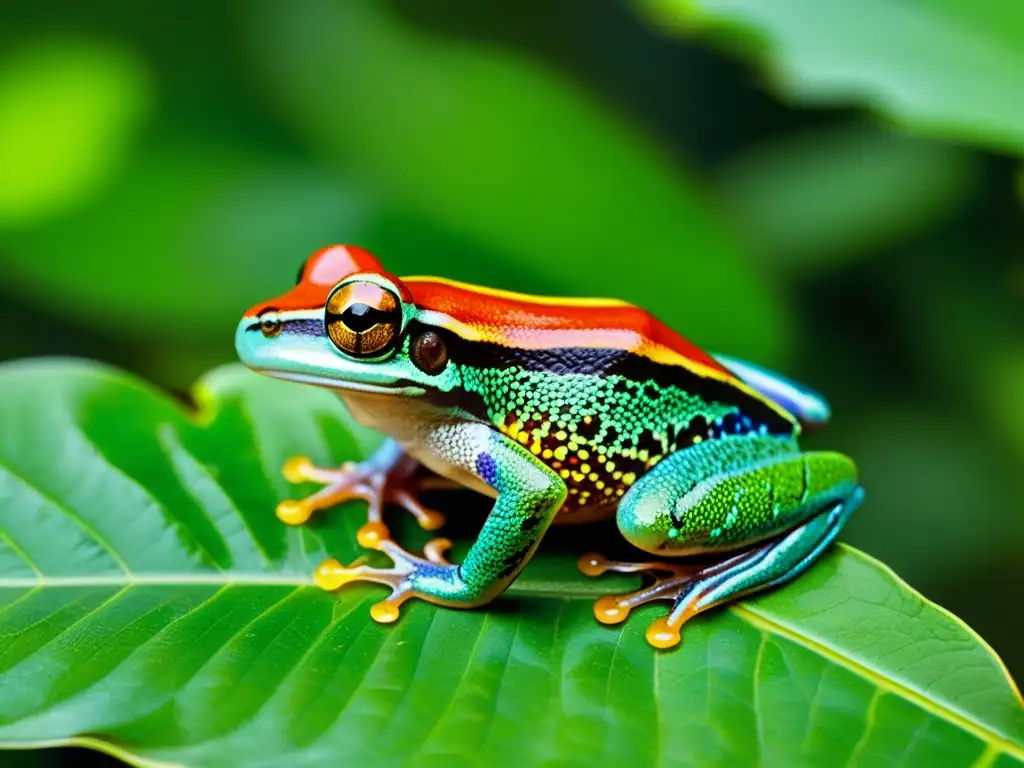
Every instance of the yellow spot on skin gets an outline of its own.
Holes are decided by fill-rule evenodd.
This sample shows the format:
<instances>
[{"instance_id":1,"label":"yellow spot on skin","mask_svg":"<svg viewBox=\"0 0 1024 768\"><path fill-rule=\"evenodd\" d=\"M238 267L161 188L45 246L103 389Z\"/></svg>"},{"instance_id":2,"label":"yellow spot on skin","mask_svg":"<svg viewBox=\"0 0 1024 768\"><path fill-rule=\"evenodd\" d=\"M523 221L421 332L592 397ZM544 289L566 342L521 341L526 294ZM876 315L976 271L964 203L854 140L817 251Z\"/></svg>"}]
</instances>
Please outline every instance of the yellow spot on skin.
<instances>
[{"instance_id":1,"label":"yellow spot on skin","mask_svg":"<svg viewBox=\"0 0 1024 768\"><path fill-rule=\"evenodd\" d=\"M578 451L580 447L578 443L570 441L568 444L568 449L574 453Z\"/></svg>"},{"instance_id":2,"label":"yellow spot on skin","mask_svg":"<svg viewBox=\"0 0 1024 768\"><path fill-rule=\"evenodd\" d=\"M535 440L531 445L530 449L533 454L538 455L541 453L541 445L539 441Z\"/></svg>"},{"instance_id":3,"label":"yellow spot on skin","mask_svg":"<svg viewBox=\"0 0 1024 768\"><path fill-rule=\"evenodd\" d=\"M575 487L571 487L569 490L569 494L572 495L576 495L579 491L579 489Z\"/></svg>"},{"instance_id":4,"label":"yellow spot on skin","mask_svg":"<svg viewBox=\"0 0 1024 768\"><path fill-rule=\"evenodd\" d=\"M544 449L541 454L543 459L548 459L552 458L553 454L551 450L552 449Z\"/></svg>"},{"instance_id":5,"label":"yellow spot on skin","mask_svg":"<svg viewBox=\"0 0 1024 768\"><path fill-rule=\"evenodd\" d=\"M580 465L580 471L584 474L589 474L591 470L590 464L584 463Z\"/></svg>"},{"instance_id":6,"label":"yellow spot on skin","mask_svg":"<svg viewBox=\"0 0 1024 768\"><path fill-rule=\"evenodd\" d=\"M559 474L564 479L568 479L570 475L570 473L568 469L562 469Z\"/></svg>"},{"instance_id":7,"label":"yellow spot on skin","mask_svg":"<svg viewBox=\"0 0 1024 768\"><path fill-rule=\"evenodd\" d=\"M623 475L622 480L626 485L631 485L636 480L636 476L634 472L630 472Z\"/></svg>"},{"instance_id":8,"label":"yellow spot on skin","mask_svg":"<svg viewBox=\"0 0 1024 768\"><path fill-rule=\"evenodd\" d=\"M588 451L584 449L580 449L578 453L579 458L584 461L589 459L590 455Z\"/></svg>"},{"instance_id":9,"label":"yellow spot on skin","mask_svg":"<svg viewBox=\"0 0 1024 768\"><path fill-rule=\"evenodd\" d=\"M614 462L609 461L608 463L607 461L606 467L607 471L614 471L616 466Z\"/></svg>"},{"instance_id":10,"label":"yellow spot on skin","mask_svg":"<svg viewBox=\"0 0 1024 768\"><path fill-rule=\"evenodd\" d=\"M606 461L606 457L602 454L598 454L597 459L598 463L603 463Z\"/></svg>"},{"instance_id":11,"label":"yellow spot on skin","mask_svg":"<svg viewBox=\"0 0 1024 768\"><path fill-rule=\"evenodd\" d=\"M615 471L612 476L616 480L618 480L622 478L623 473L620 471Z\"/></svg>"},{"instance_id":12,"label":"yellow spot on skin","mask_svg":"<svg viewBox=\"0 0 1024 768\"><path fill-rule=\"evenodd\" d=\"M592 416L588 415L583 417L583 422L584 424L589 425L591 424L593 420Z\"/></svg>"},{"instance_id":13,"label":"yellow spot on skin","mask_svg":"<svg viewBox=\"0 0 1024 768\"><path fill-rule=\"evenodd\" d=\"M559 430L555 435L556 440L563 441L567 439L567 433L563 430Z\"/></svg>"},{"instance_id":14,"label":"yellow spot on skin","mask_svg":"<svg viewBox=\"0 0 1024 768\"><path fill-rule=\"evenodd\" d=\"M567 453L567 449L565 445L559 446L554 450L554 457L560 461L565 460Z\"/></svg>"},{"instance_id":15,"label":"yellow spot on skin","mask_svg":"<svg viewBox=\"0 0 1024 768\"><path fill-rule=\"evenodd\" d=\"M516 438L521 444L525 445L529 440L529 435L525 432L520 432Z\"/></svg>"},{"instance_id":16,"label":"yellow spot on skin","mask_svg":"<svg viewBox=\"0 0 1024 768\"><path fill-rule=\"evenodd\" d=\"M649 457L649 451L645 449L638 452L637 458L642 461L646 462Z\"/></svg>"},{"instance_id":17,"label":"yellow spot on skin","mask_svg":"<svg viewBox=\"0 0 1024 768\"><path fill-rule=\"evenodd\" d=\"M703 438L699 435L694 435L692 443L696 444L701 442Z\"/></svg>"},{"instance_id":18,"label":"yellow spot on skin","mask_svg":"<svg viewBox=\"0 0 1024 768\"><path fill-rule=\"evenodd\" d=\"M588 479L593 482L593 481L597 481L599 476L596 472L593 472L588 475Z\"/></svg>"},{"instance_id":19,"label":"yellow spot on skin","mask_svg":"<svg viewBox=\"0 0 1024 768\"><path fill-rule=\"evenodd\" d=\"M612 495L614 489L610 487L605 487L604 489L604 493L607 497L608 496Z\"/></svg>"},{"instance_id":20,"label":"yellow spot on skin","mask_svg":"<svg viewBox=\"0 0 1024 768\"><path fill-rule=\"evenodd\" d=\"M616 495L620 497L624 495L624 489L622 488L617 488L615 491Z\"/></svg>"},{"instance_id":21,"label":"yellow spot on skin","mask_svg":"<svg viewBox=\"0 0 1024 768\"><path fill-rule=\"evenodd\" d=\"M517 439L517 437L520 431L520 427L518 421L506 428L506 434L513 439Z\"/></svg>"},{"instance_id":22,"label":"yellow spot on skin","mask_svg":"<svg viewBox=\"0 0 1024 768\"><path fill-rule=\"evenodd\" d=\"M574 481L578 483L583 481L584 477L583 473L577 472L571 472L571 476Z\"/></svg>"},{"instance_id":23,"label":"yellow spot on skin","mask_svg":"<svg viewBox=\"0 0 1024 768\"><path fill-rule=\"evenodd\" d=\"M597 480L595 484L595 488L598 490L602 490L605 489L605 484L602 480ZM596 478L596 472L592 477Z\"/></svg>"}]
</instances>

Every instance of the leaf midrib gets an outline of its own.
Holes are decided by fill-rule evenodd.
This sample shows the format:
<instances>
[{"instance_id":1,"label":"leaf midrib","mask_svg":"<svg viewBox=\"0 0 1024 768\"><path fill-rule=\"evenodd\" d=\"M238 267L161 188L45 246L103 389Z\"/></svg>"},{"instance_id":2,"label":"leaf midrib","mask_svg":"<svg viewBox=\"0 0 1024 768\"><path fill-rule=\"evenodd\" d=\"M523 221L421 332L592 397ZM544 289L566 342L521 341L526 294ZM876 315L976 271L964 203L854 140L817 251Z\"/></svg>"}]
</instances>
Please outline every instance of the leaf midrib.
<instances>
[{"instance_id":1,"label":"leaf midrib","mask_svg":"<svg viewBox=\"0 0 1024 768\"><path fill-rule=\"evenodd\" d=\"M973 735L983 742L1024 762L1024 748L1005 735L980 722L968 713L944 704L940 705L919 690L885 674L870 665L835 652L811 636L744 603L729 607L732 613L759 631L788 640L812 652L830 663L847 670L871 684L878 690L892 694ZM0 589L9 588L25 589L109 586L196 586L200 585L254 587L261 586L285 586L318 589L309 575L221 571L189 574L161 573L117 573L88 576L0 578ZM569 588L553 590L548 583L532 590L528 583L513 586L510 592L537 597L566 600L593 600L593 591Z\"/></svg>"}]
</instances>

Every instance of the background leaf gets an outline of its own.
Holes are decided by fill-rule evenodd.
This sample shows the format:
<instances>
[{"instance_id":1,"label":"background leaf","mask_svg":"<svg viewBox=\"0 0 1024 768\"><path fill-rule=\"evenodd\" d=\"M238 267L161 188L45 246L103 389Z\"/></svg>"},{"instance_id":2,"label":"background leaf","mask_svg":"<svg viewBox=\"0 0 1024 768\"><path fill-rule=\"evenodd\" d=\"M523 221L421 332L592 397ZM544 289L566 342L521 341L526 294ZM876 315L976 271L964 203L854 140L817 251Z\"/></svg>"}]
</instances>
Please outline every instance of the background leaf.
<instances>
[{"instance_id":1,"label":"background leaf","mask_svg":"<svg viewBox=\"0 0 1024 768\"><path fill-rule=\"evenodd\" d=\"M275 3L261 3L252 27L251 52L267 86L268 100L285 119L340 167L458 235L508 257L516 267L504 277L503 288L579 296L582 280L588 295L614 296L639 303L676 327L689 329L699 343L768 361L784 360L791 341L786 309L766 275L759 280L681 162L671 159L651 138L569 80L537 62L497 46L462 44L406 22L386 4L365 0L299 0L297 12ZM445 257L416 252L394 252L388 267L398 273L422 274L444 264ZM481 260L454 275L478 282L493 282L492 264ZM722 286L722 290L689 290L693 286ZM324 100L324 92L346 95Z\"/></svg>"},{"instance_id":2,"label":"background leaf","mask_svg":"<svg viewBox=\"0 0 1024 768\"><path fill-rule=\"evenodd\" d=\"M706 30L733 35L732 48L766 61L774 84L784 95L806 105L862 104L919 133L956 139L1019 153L1024 152L1024 99L1014 97L1024 76L1024 17L1014 3L994 0L965 3L954 0L874 0L824 3L813 0L782 0L765 4L756 0L639 0L659 26L681 31Z\"/></svg>"},{"instance_id":3,"label":"background leaf","mask_svg":"<svg viewBox=\"0 0 1024 768\"><path fill-rule=\"evenodd\" d=\"M883 131L871 125L857 122L841 124L766 142L733 159L718 177L718 193L752 251L782 271L798 277L830 271L853 260L882 253L885 246L904 241L948 218L978 192L977 158L956 147Z\"/></svg>"},{"instance_id":4,"label":"background leaf","mask_svg":"<svg viewBox=\"0 0 1024 768\"><path fill-rule=\"evenodd\" d=\"M839 547L794 585L693 622L679 650L657 655L643 640L649 609L616 630L597 625L590 608L595 595L630 584L630 579L587 580L574 571L581 533L553 533L507 597L483 611L451 611L415 603L393 628L373 624L366 613L381 591L359 587L329 596L310 585L309 569L328 552L351 561L362 510L353 503L297 530L276 523L274 502L293 493L277 472L286 456L302 450L321 463L365 454L379 438L349 422L338 400L325 391L265 380L234 366L212 373L196 390L202 406L197 420L150 388L111 370L75 362L6 365L0 373L0 627L0 747L102 742L124 758L199 765L327 765L382 760L416 753L423 759L521 765L547 760L750 765L836 764L871 765L900 752L909 764L964 765L976 759L1024 765L1024 707L996 657L979 638L863 554ZM463 551L478 499L461 494L448 497Z\"/></svg>"},{"instance_id":5,"label":"background leaf","mask_svg":"<svg viewBox=\"0 0 1024 768\"><path fill-rule=\"evenodd\" d=\"M74 207L94 194L118 171L150 110L153 97L151 81L143 63L124 46L83 39L46 39L24 44L0 59L0 167L4 170L5 183L0 186L0 225L20 227L37 223Z\"/></svg>"}]
</instances>

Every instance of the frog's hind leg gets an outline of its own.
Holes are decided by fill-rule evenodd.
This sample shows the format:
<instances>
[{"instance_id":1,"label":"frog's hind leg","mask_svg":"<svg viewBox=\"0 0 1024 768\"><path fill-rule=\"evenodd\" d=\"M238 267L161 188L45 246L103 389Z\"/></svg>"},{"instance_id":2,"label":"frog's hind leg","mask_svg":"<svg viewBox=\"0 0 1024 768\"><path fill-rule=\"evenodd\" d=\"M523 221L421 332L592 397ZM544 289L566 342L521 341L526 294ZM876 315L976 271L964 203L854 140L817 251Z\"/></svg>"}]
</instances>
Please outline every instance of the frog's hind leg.
<instances>
[{"instance_id":1,"label":"frog's hind leg","mask_svg":"<svg viewBox=\"0 0 1024 768\"><path fill-rule=\"evenodd\" d=\"M660 600L673 600L673 606L668 615L655 620L647 630L647 642L658 648L669 648L680 643L682 625L698 614L743 596L779 585L803 573L835 538L861 500L863 492L858 488L848 500L837 503L780 539L761 545L716 564L696 571L667 563L627 563L610 561L593 554L581 557L580 568L586 575L596 576L609 571L624 572L651 571L669 574L657 577L651 586L630 593L602 598L595 603L594 612L599 621L610 624L624 622L631 610L643 604Z\"/></svg>"},{"instance_id":2,"label":"frog's hind leg","mask_svg":"<svg viewBox=\"0 0 1024 768\"><path fill-rule=\"evenodd\" d=\"M652 553L670 556L719 552L728 559L700 569L660 563L641 564L610 562L591 554L580 560L581 571L594 576L609 570L631 572L642 570L661 573L650 586L632 593L604 598L595 605L596 618L608 624L623 621L634 607L655 600L674 600L670 615L656 621L646 634L651 644L665 649L679 643L681 626L695 615L729 601L783 583L806 570L838 534L863 498L852 462L843 455L829 452L801 453L790 443L776 441L769 437L735 437L693 447L665 459L628 493L620 505L617 518L620 530L632 544Z\"/></svg>"},{"instance_id":3,"label":"frog's hind leg","mask_svg":"<svg viewBox=\"0 0 1024 768\"><path fill-rule=\"evenodd\" d=\"M302 525L315 512L352 499L363 499L369 504L367 522L358 533L359 543L364 547L377 548L378 543L391 537L382 517L383 506L390 503L396 504L412 514L423 529L433 531L444 525L444 517L438 512L423 506L416 497L416 492L426 485L413 478L418 463L402 451L396 442L388 440L368 459L360 463L348 462L337 468L323 468L314 466L308 458L300 456L289 459L282 470L286 479L293 483L310 482L325 485L321 490L303 499L282 501L277 507L276 513L279 519L290 525Z\"/></svg>"}]
</instances>

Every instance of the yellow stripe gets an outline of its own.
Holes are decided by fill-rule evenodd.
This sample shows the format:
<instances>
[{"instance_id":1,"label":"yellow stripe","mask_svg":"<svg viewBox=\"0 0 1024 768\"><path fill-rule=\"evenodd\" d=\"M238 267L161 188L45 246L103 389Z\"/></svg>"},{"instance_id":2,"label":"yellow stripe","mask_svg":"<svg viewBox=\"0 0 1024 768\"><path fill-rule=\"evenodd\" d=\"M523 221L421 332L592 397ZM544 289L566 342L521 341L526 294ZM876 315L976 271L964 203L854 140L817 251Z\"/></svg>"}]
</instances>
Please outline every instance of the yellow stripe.
<instances>
[{"instance_id":1,"label":"yellow stripe","mask_svg":"<svg viewBox=\"0 0 1024 768\"><path fill-rule=\"evenodd\" d=\"M635 305L616 299L538 296L491 288L470 284L444 278L429 276L412 276L399 278L404 283L435 283L489 296L522 302L543 305L558 305L580 307L631 307Z\"/></svg>"}]
</instances>

